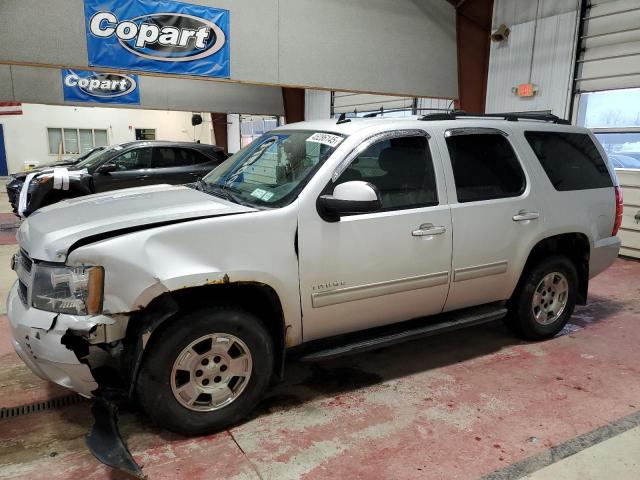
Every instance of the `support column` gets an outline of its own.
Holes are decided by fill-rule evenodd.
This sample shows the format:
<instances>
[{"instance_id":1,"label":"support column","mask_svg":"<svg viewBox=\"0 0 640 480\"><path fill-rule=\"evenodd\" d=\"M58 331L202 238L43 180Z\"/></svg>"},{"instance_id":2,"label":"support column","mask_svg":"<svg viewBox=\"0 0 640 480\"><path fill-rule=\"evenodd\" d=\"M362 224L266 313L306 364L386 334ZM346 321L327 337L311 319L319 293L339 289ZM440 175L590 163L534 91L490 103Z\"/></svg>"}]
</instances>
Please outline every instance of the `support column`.
<instances>
[{"instance_id":1,"label":"support column","mask_svg":"<svg viewBox=\"0 0 640 480\"><path fill-rule=\"evenodd\" d=\"M211 112L211 116L216 145L222 148L226 154L228 152L228 147L227 114L220 112Z\"/></svg>"},{"instance_id":2,"label":"support column","mask_svg":"<svg viewBox=\"0 0 640 480\"><path fill-rule=\"evenodd\" d=\"M282 87L282 92L285 115L286 124L303 121L305 120L305 89L296 88Z\"/></svg>"},{"instance_id":3,"label":"support column","mask_svg":"<svg viewBox=\"0 0 640 480\"><path fill-rule=\"evenodd\" d=\"M485 109L490 47L490 37L492 25L493 5L493 0L459 0L455 2L450 0L456 7L456 24L458 75L459 103L456 101L456 107L470 113L484 113Z\"/></svg>"}]
</instances>

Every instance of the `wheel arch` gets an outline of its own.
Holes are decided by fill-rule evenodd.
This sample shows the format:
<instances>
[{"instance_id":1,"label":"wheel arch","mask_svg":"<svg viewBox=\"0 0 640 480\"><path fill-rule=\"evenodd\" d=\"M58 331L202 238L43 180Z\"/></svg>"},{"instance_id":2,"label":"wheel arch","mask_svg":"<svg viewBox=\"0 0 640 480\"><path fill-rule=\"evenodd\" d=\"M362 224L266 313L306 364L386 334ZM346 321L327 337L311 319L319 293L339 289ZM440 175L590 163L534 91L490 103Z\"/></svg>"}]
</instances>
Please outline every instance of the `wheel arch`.
<instances>
[{"instance_id":1,"label":"wheel arch","mask_svg":"<svg viewBox=\"0 0 640 480\"><path fill-rule=\"evenodd\" d=\"M590 241L585 233L575 232L559 234L547 237L539 241L530 251L523 269L521 273L519 283L528 271L542 259L554 254L561 254L567 256L575 265L578 275L578 283L576 303L582 305L586 304L588 291L589 273Z\"/></svg>"},{"instance_id":2,"label":"wheel arch","mask_svg":"<svg viewBox=\"0 0 640 480\"><path fill-rule=\"evenodd\" d=\"M287 329L282 303L277 293L271 286L256 282L236 282L192 287L163 293L155 298L143 309L133 313L128 324L123 361L123 370L130 372L129 385L129 396L133 395L139 369L145 354L163 329L169 328L174 321L179 321L180 314L187 313L203 307L215 305L230 305L240 307L262 319L274 342L274 378L281 379L283 374L287 341Z\"/></svg>"}]
</instances>

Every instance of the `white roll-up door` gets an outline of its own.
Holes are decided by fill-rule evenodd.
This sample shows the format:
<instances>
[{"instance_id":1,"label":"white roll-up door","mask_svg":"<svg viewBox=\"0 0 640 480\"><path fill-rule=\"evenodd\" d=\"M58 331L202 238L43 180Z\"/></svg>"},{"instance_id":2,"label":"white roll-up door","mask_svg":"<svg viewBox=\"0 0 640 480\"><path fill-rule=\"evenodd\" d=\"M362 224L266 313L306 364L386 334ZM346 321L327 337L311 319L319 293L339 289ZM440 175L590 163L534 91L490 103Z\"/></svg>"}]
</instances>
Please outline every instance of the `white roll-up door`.
<instances>
[{"instance_id":1,"label":"white roll-up door","mask_svg":"<svg viewBox=\"0 0 640 480\"><path fill-rule=\"evenodd\" d=\"M334 115L342 113L359 113L379 111L382 107L386 111L400 109L412 109L414 100L413 97L407 97L369 94L345 92L334 92L332 110Z\"/></svg>"},{"instance_id":2,"label":"white roll-up door","mask_svg":"<svg viewBox=\"0 0 640 480\"><path fill-rule=\"evenodd\" d=\"M578 92L585 92L626 88L640 87L640 0L584 0L589 5L583 18L581 42L582 52L578 59L579 65L577 71L576 88Z\"/></svg>"},{"instance_id":3,"label":"white roll-up door","mask_svg":"<svg viewBox=\"0 0 640 480\"><path fill-rule=\"evenodd\" d=\"M404 111L409 115L413 113L426 113L429 111L446 111L453 108L453 99L445 99L395 96L338 91L333 92L331 110L333 116L343 113L348 115L353 114L358 116L369 113L382 111L399 114Z\"/></svg>"}]
</instances>

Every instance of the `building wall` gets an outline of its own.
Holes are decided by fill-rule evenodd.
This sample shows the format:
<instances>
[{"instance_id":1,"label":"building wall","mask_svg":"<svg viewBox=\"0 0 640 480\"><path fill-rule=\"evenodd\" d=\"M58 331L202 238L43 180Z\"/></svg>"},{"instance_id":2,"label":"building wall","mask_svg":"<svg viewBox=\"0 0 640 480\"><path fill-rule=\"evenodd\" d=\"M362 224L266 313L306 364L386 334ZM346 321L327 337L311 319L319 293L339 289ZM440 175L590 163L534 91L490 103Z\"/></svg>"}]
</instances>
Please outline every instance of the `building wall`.
<instances>
[{"instance_id":1,"label":"building wall","mask_svg":"<svg viewBox=\"0 0 640 480\"><path fill-rule=\"evenodd\" d=\"M57 156L49 154L47 127L108 129L109 144L135 140L135 128L156 128L156 140L194 141L194 128L191 124L191 112L184 112L113 108L90 107L54 106L36 104L22 104L23 115L0 117L0 122L3 126L8 168L10 174L24 169L25 164L36 162L43 164L57 160ZM202 113L203 123L195 128L195 138L203 143L211 143L212 129L210 115ZM63 155L64 159L72 155Z\"/></svg>"},{"instance_id":2,"label":"building wall","mask_svg":"<svg viewBox=\"0 0 640 480\"><path fill-rule=\"evenodd\" d=\"M492 31L504 23L511 29L511 34L505 42L491 42L486 108L486 112L535 111L549 110L560 117L569 118L569 112L575 53L579 4L578 0L541 1L519 0L495 0ZM532 97L517 97L511 89L521 83L533 83L538 92ZM538 12L537 28L535 22L537 8Z\"/></svg>"},{"instance_id":3,"label":"building wall","mask_svg":"<svg viewBox=\"0 0 640 480\"><path fill-rule=\"evenodd\" d=\"M228 9L230 13L230 46L231 80L250 83L363 91L404 95L457 98L457 85L455 8L444 0L355 0L339 2L334 0L184 0L191 3ZM88 66L83 0L1 0L0 5L0 63L80 67ZM31 72L22 82L35 79ZM23 91L29 91L30 85L25 83ZM254 111L246 113L279 113Z\"/></svg>"}]
</instances>

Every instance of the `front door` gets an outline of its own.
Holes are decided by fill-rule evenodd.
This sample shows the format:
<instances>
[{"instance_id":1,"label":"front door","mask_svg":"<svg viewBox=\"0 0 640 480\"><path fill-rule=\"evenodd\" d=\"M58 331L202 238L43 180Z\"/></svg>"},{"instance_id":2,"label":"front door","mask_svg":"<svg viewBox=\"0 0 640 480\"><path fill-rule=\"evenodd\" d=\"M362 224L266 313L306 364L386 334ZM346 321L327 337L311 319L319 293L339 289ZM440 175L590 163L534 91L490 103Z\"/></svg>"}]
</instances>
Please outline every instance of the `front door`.
<instances>
[{"instance_id":1,"label":"front door","mask_svg":"<svg viewBox=\"0 0 640 480\"><path fill-rule=\"evenodd\" d=\"M8 174L8 170L6 160L6 153L4 141L3 127L0 123L0 177L7 176Z\"/></svg>"},{"instance_id":2,"label":"front door","mask_svg":"<svg viewBox=\"0 0 640 480\"><path fill-rule=\"evenodd\" d=\"M115 162L117 167L116 170L108 173L94 173L93 175L95 192L99 192L132 187L143 186L150 173L152 147L141 147L132 149L122 153L108 162Z\"/></svg>"},{"instance_id":3,"label":"front door","mask_svg":"<svg viewBox=\"0 0 640 480\"><path fill-rule=\"evenodd\" d=\"M448 292L452 242L451 217L441 173L441 162L433 160L427 135L421 130L399 132L387 132L367 141L366 149L343 171L335 182L330 182L325 193L331 193L336 184L356 180L366 181L376 186L381 194L383 208L381 212L344 216L336 223L324 221L309 202L301 206L299 225L299 261L304 341L392 323L441 312Z\"/></svg>"}]
</instances>

